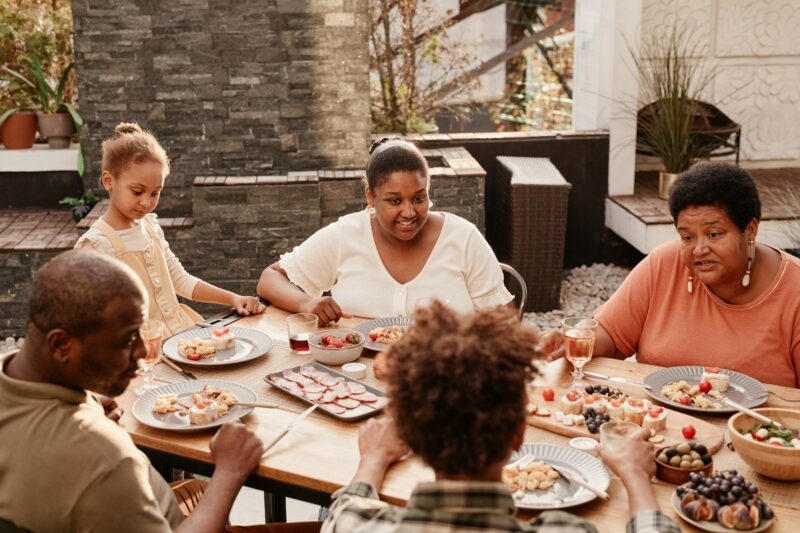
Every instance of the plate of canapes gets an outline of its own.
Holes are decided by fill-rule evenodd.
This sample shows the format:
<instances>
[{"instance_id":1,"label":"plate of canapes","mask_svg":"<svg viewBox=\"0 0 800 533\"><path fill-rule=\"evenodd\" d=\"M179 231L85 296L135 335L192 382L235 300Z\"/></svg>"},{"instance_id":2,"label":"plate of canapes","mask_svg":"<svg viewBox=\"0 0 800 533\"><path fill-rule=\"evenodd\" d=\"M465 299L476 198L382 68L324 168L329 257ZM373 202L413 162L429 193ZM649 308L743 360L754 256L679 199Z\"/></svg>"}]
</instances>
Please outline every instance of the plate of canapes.
<instances>
[{"instance_id":1,"label":"plate of canapes","mask_svg":"<svg viewBox=\"0 0 800 533\"><path fill-rule=\"evenodd\" d=\"M397 317L384 317L364 322L353 328L353 330L363 334L366 338L365 348L376 351L384 351L393 343L400 339L407 329L413 322L413 318L409 317L395 316Z\"/></svg>"},{"instance_id":2,"label":"plate of canapes","mask_svg":"<svg viewBox=\"0 0 800 533\"><path fill-rule=\"evenodd\" d=\"M251 389L237 383L221 380L191 380L171 384L149 391L138 398L132 408L132 414L140 422L153 428L177 431L194 431L217 427L240 418L251 412L253 408L241 406L239 402L258 402L257 394Z\"/></svg>"},{"instance_id":3,"label":"plate of canapes","mask_svg":"<svg viewBox=\"0 0 800 533\"><path fill-rule=\"evenodd\" d=\"M521 448L513 454L511 460L502 470L502 480L511 493L517 508L541 510L567 508L588 502L598 497L595 493L568 480L562 473L568 477L577 478L604 492L610 484L610 476L600 461L587 453L563 446L543 444L524 444Z\"/></svg>"},{"instance_id":4,"label":"plate of canapes","mask_svg":"<svg viewBox=\"0 0 800 533\"><path fill-rule=\"evenodd\" d=\"M233 327L215 328L191 329L177 334L165 341L163 347L163 354L175 362L199 366L218 366L236 364L254 359L266 354L272 348L272 341L267 334L247 328Z\"/></svg>"},{"instance_id":5,"label":"plate of canapes","mask_svg":"<svg viewBox=\"0 0 800 533\"><path fill-rule=\"evenodd\" d=\"M728 399L750 408L754 408L766 402L768 395L766 388L758 381L746 375L733 371L716 367L690 366L677 366L679 367L664 368L650 374L642 380L651 388L645 390L653 399L681 410L689 411L706 415L711 414L731 414L738 411L724 402Z\"/></svg>"}]
</instances>

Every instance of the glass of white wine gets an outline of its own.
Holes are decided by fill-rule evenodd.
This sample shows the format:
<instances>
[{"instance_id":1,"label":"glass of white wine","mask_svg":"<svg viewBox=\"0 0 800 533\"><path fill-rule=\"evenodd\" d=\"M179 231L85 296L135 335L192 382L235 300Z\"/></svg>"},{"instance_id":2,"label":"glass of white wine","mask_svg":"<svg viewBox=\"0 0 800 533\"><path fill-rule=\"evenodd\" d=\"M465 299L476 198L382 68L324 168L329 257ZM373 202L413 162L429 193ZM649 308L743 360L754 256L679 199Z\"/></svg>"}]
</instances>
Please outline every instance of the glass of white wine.
<instances>
[{"instance_id":1,"label":"glass of white wine","mask_svg":"<svg viewBox=\"0 0 800 533\"><path fill-rule=\"evenodd\" d=\"M562 331L564 338L564 344L567 359L571 362L574 368L572 373L573 381L570 387L577 390L582 389L585 385L582 379L584 377L583 368L592 358L596 337L596 329L598 325L597 321L591 318L585 317L569 317L562 320Z\"/></svg>"},{"instance_id":2,"label":"glass of white wine","mask_svg":"<svg viewBox=\"0 0 800 533\"><path fill-rule=\"evenodd\" d=\"M149 391L158 387L158 385L152 383L153 377L153 368L159 361L161 357L163 338L165 330L165 326L163 322L156 320L147 320L142 325L140 329L140 335L146 347L146 357L138 360L139 374L143 380L143 384L135 389L136 395L142 395Z\"/></svg>"}]
</instances>

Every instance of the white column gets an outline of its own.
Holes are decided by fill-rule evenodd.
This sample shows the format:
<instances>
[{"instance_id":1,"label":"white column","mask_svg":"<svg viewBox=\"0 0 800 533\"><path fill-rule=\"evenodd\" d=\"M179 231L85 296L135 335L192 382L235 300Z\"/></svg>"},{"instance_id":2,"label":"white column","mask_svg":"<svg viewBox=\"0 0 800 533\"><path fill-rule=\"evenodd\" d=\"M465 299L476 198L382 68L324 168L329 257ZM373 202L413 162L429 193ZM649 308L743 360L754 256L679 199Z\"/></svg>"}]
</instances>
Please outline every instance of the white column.
<instances>
[{"instance_id":1,"label":"white column","mask_svg":"<svg viewBox=\"0 0 800 533\"><path fill-rule=\"evenodd\" d=\"M638 76L632 60L630 49L638 49L642 4L642 0L576 0L574 73L573 90L573 130L607 129L610 135L609 172L608 195L634 194L636 116L638 89Z\"/></svg>"}]
</instances>

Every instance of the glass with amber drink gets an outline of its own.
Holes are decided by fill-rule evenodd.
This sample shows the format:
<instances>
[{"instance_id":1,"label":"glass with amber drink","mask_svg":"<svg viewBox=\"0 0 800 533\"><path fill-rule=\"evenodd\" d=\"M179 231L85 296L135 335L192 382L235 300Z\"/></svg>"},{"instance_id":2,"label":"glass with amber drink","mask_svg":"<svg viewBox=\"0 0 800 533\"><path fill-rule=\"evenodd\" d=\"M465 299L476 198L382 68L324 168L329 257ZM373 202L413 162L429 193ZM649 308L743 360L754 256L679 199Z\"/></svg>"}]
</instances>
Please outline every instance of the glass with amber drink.
<instances>
[{"instance_id":1,"label":"glass with amber drink","mask_svg":"<svg viewBox=\"0 0 800 533\"><path fill-rule=\"evenodd\" d=\"M162 350L162 346L165 329L164 323L158 320L146 320L142 325L140 329L140 335L146 349L146 356L142 359L138 359L139 373L143 380L143 384L135 389L136 395L141 395L153 389L158 388L158 385L152 383L153 377L153 367L160 361Z\"/></svg>"},{"instance_id":2,"label":"glass with amber drink","mask_svg":"<svg viewBox=\"0 0 800 533\"><path fill-rule=\"evenodd\" d=\"M585 387L582 378L584 377L583 368L592 358L596 337L596 331L598 324L596 320L586 317L569 317L562 320L562 332L564 339L564 345L567 359L571 362L574 368L572 373L573 379L571 388L579 390Z\"/></svg>"}]
</instances>

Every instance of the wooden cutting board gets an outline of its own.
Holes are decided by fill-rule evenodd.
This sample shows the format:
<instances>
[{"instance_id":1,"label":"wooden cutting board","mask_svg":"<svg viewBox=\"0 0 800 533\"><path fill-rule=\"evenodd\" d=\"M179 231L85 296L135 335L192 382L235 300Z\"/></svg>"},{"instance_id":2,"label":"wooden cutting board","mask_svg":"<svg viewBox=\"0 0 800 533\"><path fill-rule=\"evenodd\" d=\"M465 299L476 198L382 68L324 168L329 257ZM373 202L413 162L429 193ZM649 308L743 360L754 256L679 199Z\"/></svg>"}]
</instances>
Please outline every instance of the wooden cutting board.
<instances>
[{"instance_id":1,"label":"wooden cutting board","mask_svg":"<svg viewBox=\"0 0 800 533\"><path fill-rule=\"evenodd\" d=\"M687 414L665 408L667 415L667 427L657 434L664 436L664 441L655 444L656 448L676 445L682 442L690 442L682 436L682 428L687 425L692 425L696 431L696 436L690 440L707 446L710 454L716 453L722 446L724 442L724 432L712 424ZM528 424L551 432L569 437L589 437L599 441L599 433L591 434L585 425L578 425L566 426L555 419L554 413L561 410L560 399L569 389L553 388L555 395L555 400L548 402L542 398L542 391L546 387L529 387L529 403L537 405L539 409L544 408L551 412L551 416L527 415Z\"/></svg>"}]
</instances>

